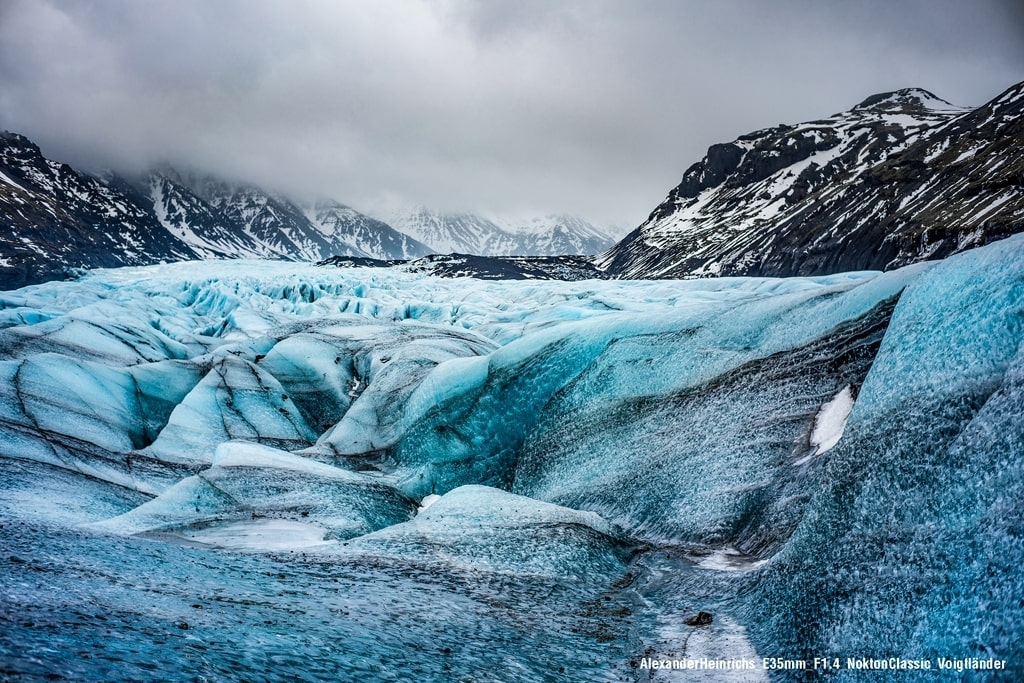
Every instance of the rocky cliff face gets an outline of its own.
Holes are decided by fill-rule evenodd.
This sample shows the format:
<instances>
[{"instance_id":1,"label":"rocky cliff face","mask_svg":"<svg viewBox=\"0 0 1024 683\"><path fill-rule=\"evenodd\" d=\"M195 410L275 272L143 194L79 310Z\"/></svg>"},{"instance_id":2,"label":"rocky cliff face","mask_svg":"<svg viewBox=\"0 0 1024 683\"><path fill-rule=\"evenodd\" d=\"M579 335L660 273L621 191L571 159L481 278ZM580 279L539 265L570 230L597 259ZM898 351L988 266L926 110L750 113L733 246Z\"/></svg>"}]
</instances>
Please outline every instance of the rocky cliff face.
<instances>
[{"instance_id":1,"label":"rocky cliff face","mask_svg":"<svg viewBox=\"0 0 1024 683\"><path fill-rule=\"evenodd\" d=\"M11 287L60 277L74 267L87 266L111 267L195 258L196 254L189 246L160 230L154 229L155 217L141 196L126 187L121 179L113 177L106 182L79 172L67 165L44 158L36 145L19 134L1 133L0 141L0 287Z\"/></svg>"},{"instance_id":2,"label":"rocky cliff face","mask_svg":"<svg viewBox=\"0 0 1024 683\"><path fill-rule=\"evenodd\" d=\"M792 276L870 269L890 269L917 261L941 258L1024 230L1024 129L1024 84L1018 84L987 104L973 110L956 107L923 90L911 89L871 96L851 110L821 120L761 130L710 148L705 158L688 169L680 182L642 225L598 259L598 267L618 277L637 278L730 275Z\"/></svg>"}]
</instances>

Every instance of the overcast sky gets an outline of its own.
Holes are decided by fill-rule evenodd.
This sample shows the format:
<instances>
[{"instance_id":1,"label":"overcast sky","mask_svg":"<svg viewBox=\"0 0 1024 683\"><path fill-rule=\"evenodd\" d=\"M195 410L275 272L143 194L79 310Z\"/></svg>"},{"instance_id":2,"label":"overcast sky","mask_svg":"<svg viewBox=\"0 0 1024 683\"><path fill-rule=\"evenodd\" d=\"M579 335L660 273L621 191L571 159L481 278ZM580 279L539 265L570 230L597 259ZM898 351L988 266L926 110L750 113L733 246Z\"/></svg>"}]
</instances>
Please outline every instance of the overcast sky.
<instances>
[{"instance_id":1,"label":"overcast sky","mask_svg":"<svg viewBox=\"0 0 1024 683\"><path fill-rule=\"evenodd\" d=\"M639 224L711 144L771 125L809 120L849 108L871 94L911 86L923 87L956 104L979 105L1024 77L1024 10L1019 2L941 0L635 1L580 0L287 2L260 0L172 1L0 0L0 127L27 134L51 157L85 167L135 169L164 160L305 194L330 196L365 210L385 200L414 201L442 208L512 212L569 212L630 228Z\"/></svg>"}]
</instances>

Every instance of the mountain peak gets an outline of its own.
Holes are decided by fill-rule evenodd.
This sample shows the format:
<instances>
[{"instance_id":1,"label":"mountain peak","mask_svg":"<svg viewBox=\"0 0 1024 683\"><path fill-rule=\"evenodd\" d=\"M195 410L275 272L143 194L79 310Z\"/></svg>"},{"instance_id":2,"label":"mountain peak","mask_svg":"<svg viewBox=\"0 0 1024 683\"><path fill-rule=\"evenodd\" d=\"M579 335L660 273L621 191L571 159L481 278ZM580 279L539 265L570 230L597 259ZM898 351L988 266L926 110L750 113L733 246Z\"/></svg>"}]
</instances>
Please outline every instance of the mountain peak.
<instances>
[{"instance_id":1,"label":"mountain peak","mask_svg":"<svg viewBox=\"0 0 1024 683\"><path fill-rule=\"evenodd\" d=\"M31 142L28 138L20 134L6 130L2 130L0 133L0 140L11 142L15 142L19 144L35 147L35 144Z\"/></svg>"},{"instance_id":2,"label":"mountain peak","mask_svg":"<svg viewBox=\"0 0 1024 683\"><path fill-rule=\"evenodd\" d=\"M896 91L881 93L870 96L854 107L855 110L871 109L880 110L946 111L963 109L939 97L929 91L919 88L905 88Z\"/></svg>"},{"instance_id":3,"label":"mountain peak","mask_svg":"<svg viewBox=\"0 0 1024 683\"><path fill-rule=\"evenodd\" d=\"M36 144L26 137L17 133L4 130L0 132L0 148L6 149L8 154L12 154L15 158L24 159L35 158L42 159L42 154L40 149Z\"/></svg>"},{"instance_id":4,"label":"mountain peak","mask_svg":"<svg viewBox=\"0 0 1024 683\"><path fill-rule=\"evenodd\" d=\"M1023 134L1019 113L1024 105L1024 84L1018 84L978 109L959 108L923 89L911 88L870 96L855 108L825 119L759 131L728 143L712 145L703 160L692 165L646 221L612 249L598 257L598 265L619 277L778 276L831 274L844 271L889 269L923 260L939 258L1023 231L1019 155Z\"/></svg>"}]
</instances>

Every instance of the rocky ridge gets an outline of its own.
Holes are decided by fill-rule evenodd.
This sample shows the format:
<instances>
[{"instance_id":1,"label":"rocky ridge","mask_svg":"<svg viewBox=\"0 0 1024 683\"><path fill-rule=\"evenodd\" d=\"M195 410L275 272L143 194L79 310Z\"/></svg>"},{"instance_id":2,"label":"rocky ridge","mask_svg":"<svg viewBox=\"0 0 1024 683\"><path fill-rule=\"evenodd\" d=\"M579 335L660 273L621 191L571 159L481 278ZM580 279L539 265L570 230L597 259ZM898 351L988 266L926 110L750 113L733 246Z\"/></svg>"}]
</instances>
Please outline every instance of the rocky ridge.
<instances>
[{"instance_id":1,"label":"rocky ridge","mask_svg":"<svg viewBox=\"0 0 1024 683\"><path fill-rule=\"evenodd\" d=\"M785 276L823 274L870 269L887 270L918 261L936 259L1006 237L1024 229L1024 84L1018 84L976 110L957 107L922 89L908 89L869 97L852 109L820 120L765 129L710 147L705 157L686 171L682 179L644 223L596 260L599 268L620 278L661 278L736 275Z\"/></svg>"}]
</instances>

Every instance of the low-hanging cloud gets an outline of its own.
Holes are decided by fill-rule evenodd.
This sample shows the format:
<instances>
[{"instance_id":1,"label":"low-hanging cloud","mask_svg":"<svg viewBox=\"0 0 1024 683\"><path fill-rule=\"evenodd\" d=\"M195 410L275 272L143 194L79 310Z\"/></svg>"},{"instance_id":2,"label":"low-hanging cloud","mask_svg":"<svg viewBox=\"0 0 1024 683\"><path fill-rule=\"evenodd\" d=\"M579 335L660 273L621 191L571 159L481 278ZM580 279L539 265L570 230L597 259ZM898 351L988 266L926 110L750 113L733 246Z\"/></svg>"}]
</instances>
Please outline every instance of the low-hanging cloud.
<instances>
[{"instance_id":1,"label":"low-hanging cloud","mask_svg":"<svg viewBox=\"0 0 1024 683\"><path fill-rule=\"evenodd\" d=\"M27 134L50 156L88 167L136 170L165 160L312 196L331 196L363 209L390 198L468 210L571 212L628 227L638 224L709 145L761 127L816 118L850 107L871 93L911 86L924 87L957 104L980 104L1024 76L1024 16L1014 3L916 0L845 3L729 1L718 2L624 1L503 2L386 0L371 2L283 2L267 0L165 1L0 0L0 127Z\"/></svg>"}]
</instances>

